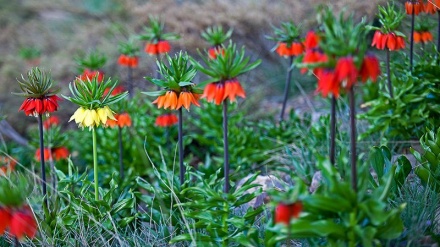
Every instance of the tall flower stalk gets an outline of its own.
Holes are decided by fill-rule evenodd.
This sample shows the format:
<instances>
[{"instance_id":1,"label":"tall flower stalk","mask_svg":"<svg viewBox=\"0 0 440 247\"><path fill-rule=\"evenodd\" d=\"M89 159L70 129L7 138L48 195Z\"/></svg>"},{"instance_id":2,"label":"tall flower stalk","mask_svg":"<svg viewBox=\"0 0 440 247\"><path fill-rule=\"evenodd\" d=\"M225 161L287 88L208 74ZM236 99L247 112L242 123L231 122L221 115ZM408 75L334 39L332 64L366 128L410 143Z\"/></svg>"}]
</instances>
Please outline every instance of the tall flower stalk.
<instances>
[{"instance_id":1,"label":"tall flower stalk","mask_svg":"<svg viewBox=\"0 0 440 247\"><path fill-rule=\"evenodd\" d=\"M292 75L293 63L295 57L300 55L304 53L305 48L300 38L300 31L298 27L291 21L290 22L282 22L280 28L273 27L274 32L273 36L267 36L268 39L276 41L277 43L273 50L277 52L281 57L288 58L288 66L285 85L284 94L279 120L282 121L284 120L285 111L289 93Z\"/></svg>"},{"instance_id":2,"label":"tall flower stalk","mask_svg":"<svg viewBox=\"0 0 440 247\"><path fill-rule=\"evenodd\" d=\"M183 119L182 108L184 107L189 111L191 104L198 106L200 106L198 102L202 92L200 89L196 88L194 83L192 82L197 72L195 68L188 62L190 58L186 53L180 52L173 57L166 54L166 58L168 65L161 61L157 61L161 78L144 77L148 80L158 86L161 90L154 92L142 92L147 95L157 97L153 104L157 104L158 108L161 108L173 110L178 110L178 136L179 158L179 175L181 186L185 181L185 174L186 170L184 165L183 128Z\"/></svg>"},{"instance_id":3,"label":"tall flower stalk","mask_svg":"<svg viewBox=\"0 0 440 247\"><path fill-rule=\"evenodd\" d=\"M180 38L180 36L174 33L165 33L165 26L163 22L156 18L150 16L149 21L149 26L145 26L142 34L138 36L139 39L146 42L145 45L144 50L148 55L155 56L157 61L161 61L161 55L167 53L171 50L171 46L169 41L176 40ZM159 70L161 68L157 67L155 78L159 78L160 75Z\"/></svg>"},{"instance_id":4,"label":"tall flower stalk","mask_svg":"<svg viewBox=\"0 0 440 247\"><path fill-rule=\"evenodd\" d=\"M124 92L113 96L112 92L117 85L117 81L113 81L109 79L100 83L97 77L92 78L84 81L79 78L68 85L71 92L72 96L62 96L66 99L79 106L79 107L72 116L69 121L75 120L79 127L83 128L88 127L92 132L92 139L94 176L95 200L99 200L99 189L97 155L97 143L96 128L100 126L105 126L109 118L115 120L114 113L110 108L109 105L113 104L126 97L128 93Z\"/></svg>"},{"instance_id":5,"label":"tall flower stalk","mask_svg":"<svg viewBox=\"0 0 440 247\"><path fill-rule=\"evenodd\" d=\"M424 3L419 0L408 0L405 2L405 6L406 14L411 15L411 27L410 34L411 32L410 41L410 70L411 72L413 67L414 41L414 34L413 36L415 25L415 16L420 14L419 13L423 11L423 4Z\"/></svg>"},{"instance_id":6,"label":"tall flower stalk","mask_svg":"<svg viewBox=\"0 0 440 247\"><path fill-rule=\"evenodd\" d=\"M228 129L227 98L231 102L236 102L237 96L242 98L246 97L244 89L242 87L240 82L237 77L257 67L261 62L261 60L249 63L250 58L245 56L245 51L243 46L241 50L237 50L236 45L231 42L227 47L222 46L222 52L217 54L216 58L209 58L209 51L205 51L207 56L202 56L205 66L193 59L191 61L194 66L200 71L210 77L209 79L201 83L201 85L206 85L203 93L202 98L206 98L208 102L213 102L217 105L223 104L223 131L224 153L224 178L225 176L224 192L228 194L230 186L229 175L230 166L229 161L228 138Z\"/></svg>"},{"instance_id":7,"label":"tall flower stalk","mask_svg":"<svg viewBox=\"0 0 440 247\"><path fill-rule=\"evenodd\" d=\"M399 50L405 48L405 35L397 30L400 27L402 19L404 18L404 12L400 11L394 7L396 6L388 4L387 6L379 6L378 8L379 12L377 16L382 26L380 27L366 26L370 30L375 30L375 33L372 42L371 46L373 46L380 50L386 49L387 55L386 53L387 86L390 97L393 98L393 89L391 77L391 65L390 61L391 51Z\"/></svg>"},{"instance_id":8,"label":"tall flower stalk","mask_svg":"<svg viewBox=\"0 0 440 247\"><path fill-rule=\"evenodd\" d=\"M120 177L122 181L124 178L124 172L125 170L123 160L123 146L122 131L124 127L130 127L132 123L130 115L127 113L122 113L120 114L116 114L115 116L115 120L111 119L107 121L106 125L110 127L117 127L118 129L118 137L119 157L119 165Z\"/></svg>"},{"instance_id":9,"label":"tall flower stalk","mask_svg":"<svg viewBox=\"0 0 440 247\"><path fill-rule=\"evenodd\" d=\"M24 111L26 115L37 117L38 121L39 131L40 162L41 167L42 187L44 203L48 207L47 194L46 173L44 151L43 119L42 118L43 114L49 114L56 111L58 108L59 97L54 94L58 91L52 87L53 82L49 73L41 70L37 66L28 71L26 80L22 74L22 80L18 82L22 92L16 94L26 97L26 98L18 111Z\"/></svg>"},{"instance_id":10,"label":"tall flower stalk","mask_svg":"<svg viewBox=\"0 0 440 247\"><path fill-rule=\"evenodd\" d=\"M306 63L306 65L313 69L318 78L318 86L317 90L325 97L330 94L332 94L332 109L336 104L336 98L340 97L341 92L348 92L350 103L350 147L351 172L352 186L355 191L357 190L356 147L355 100L354 87L358 81L366 82L367 80L376 81L380 72L379 63L377 59L374 55L366 53L367 47L365 42L366 38L366 33L365 24L362 22L355 24L352 16L348 17L344 17L344 12L337 19L330 8L324 8L322 12L320 21L323 28L322 39L319 44L319 47L325 55L326 59L318 59L316 63ZM330 158L335 163L334 150L332 148ZM332 129L331 138L335 138Z\"/></svg>"},{"instance_id":11,"label":"tall flower stalk","mask_svg":"<svg viewBox=\"0 0 440 247\"><path fill-rule=\"evenodd\" d=\"M130 41L120 43L118 47L119 52L121 53L118 59L118 64L123 67L127 67L127 82L126 80L127 88L129 94L133 94L133 69L137 67L138 67L139 61L139 48L135 43L133 39L128 40Z\"/></svg>"}]
</instances>

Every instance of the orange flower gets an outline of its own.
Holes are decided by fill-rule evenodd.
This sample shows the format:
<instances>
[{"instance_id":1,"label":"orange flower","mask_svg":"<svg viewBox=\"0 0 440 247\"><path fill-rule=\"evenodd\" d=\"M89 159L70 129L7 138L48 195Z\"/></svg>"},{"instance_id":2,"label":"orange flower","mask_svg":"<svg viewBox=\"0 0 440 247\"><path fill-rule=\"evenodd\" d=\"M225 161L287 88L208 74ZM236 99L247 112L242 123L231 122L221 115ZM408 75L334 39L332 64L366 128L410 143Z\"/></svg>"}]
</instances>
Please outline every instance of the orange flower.
<instances>
[{"instance_id":1,"label":"orange flower","mask_svg":"<svg viewBox=\"0 0 440 247\"><path fill-rule=\"evenodd\" d=\"M240 83L237 79L234 78L226 81L225 82L225 92L223 98L223 100L229 98L230 102L236 102L236 96L239 96L243 98L246 98L245 92Z\"/></svg>"},{"instance_id":2,"label":"orange flower","mask_svg":"<svg viewBox=\"0 0 440 247\"><path fill-rule=\"evenodd\" d=\"M213 102L217 105L221 104L225 99L229 98L230 102L236 102L236 97L239 96L243 98L246 98L245 92L240 83L236 78L228 80L209 84L205 87L204 92L201 98L206 98L208 102Z\"/></svg>"},{"instance_id":3,"label":"orange flower","mask_svg":"<svg viewBox=\"0 0 440 247\"><path fill-rule=\"evenodd\" d=\"M157 45L155 44L149 43L148 42L145 46L144 50L147 54L154 55L158 54L157 49Z\"/></svg>"},{"instance_id":4,"label":"orange flower","mask_svg":"<svg viewBox=\"0 0 440 247\"><path fill-rule=\"evenodd\" d=\"M192 103L197 106L200 106L198 102L196 101L199 99L200 95L196 94L194 94L191 92L182 92L184 91L180 92L178 99L178 103L177 108L178 109L183 106L184 107L189 111L189 108L191 104Z\"/></svg>"},{"instance_id":5,"label":"orange flower","mask_svg":"<svg viewBox=\"0 0 440 247\"><path fill-rule=\"evenodd\" d=\"M306 35L304 43L304 46L306 50L311 49L317 48L320 40L319 36L313 31L309 31Z\"/></svg>"},{"instance_id":6,"label":"orange flower","mask_svg":"<svg viewBox=\"0 0 440 247\"><path fill-rule=\"evenodd\" d=\"M178 109L178 99L177 94L173 91L168 91L163 95L159 96L154 102L153 100L153 104L157 104L158 108L162 108L167 109L169 108L173 110Z\"/></svg>"},{"instance_id":7,"label":"orange flower","mask_svg":"<svg viewBox=\"0 0 440 247\"><path fill-rule=\"evenodd\" d=\"M139 58L135 56L131 57L123 54L122 53L118 59L118 63L119 65L134 68L138 66L138 64Z\"/></svg>"},{"instance_id":8,"label":"orange flower","mask_svg":"<svg viewBox=\"0 0 440 247\"><path fill-rule=\"evenodd\" d=\"M58 103L61 99L57 96L56 95L52 95L50 96L46 96L42 98L29 98L25 99L21 106L20 105L19 111L24 111L27 116L28 116L32 115L37 116L38 114L51 113L57 110L58 108Z\"/></svg>"},{"instance_id":9,"label":"orange flower","mask_svg":"<svg viewBox=\"0 0 440 247\"><path fill-rule=\"evenodd\" d=\"M109 127L115 127L117 126L121 128L126 127L130 127L131 125L132 124L130 115L127 113L120 113L122 114L117 114L113 117L115 117L115 120L109 119L107 120L106 125Z\"/></svg>"},{"instance_id":10,"label":"orange flower","mask_svg":"<svg viewBox=\"0 0 440 247\"><path fill-rule=\"evenodd\" d=\"M56 147L51 149L47 148L44 148L44 160L49 160L51 154L52 156L52 158L56 161L58 161L62 159L66 159L69 155L69 152L67 148L63 147ZM35 160L40 161L40 151L39 147L36 151L34 156Z\"/></svg>"},{"instance_id":11,"label":"orange flower","mask_svg":"<svg viewBox=\"0 0 440 247\"><path fill-rule=\"evenodd\" d=\"M290 224L291 219L298 218L300 213L302 212L303 207L302 202L299 201L294 203L288 204L281 203L275 207L275 217L274 221L275 223L279 223L286 224L286 225Z\"/></svg>"},{"instance_id":12,"label":"orange flower","mask_svg":"<svg viewBox=\"0 0 440 247\"><path fill-rule=\"evenodd\" d=\"M362 81L365 82L370 78L373 82L377 82L377 78L381 73L380 69L379 62L376 56L367 54L364 58L359 73Z\"/></svg>"},{"instance_id":13,"label":"orange flower","mask_svg":"<svg viewBox=\"0 0 440 247\"><path fill-rule=\"evenodd\" d=\"M406 12L407 14L412 15L414 11L414 15L418 15L422 10L423 12L423 3L420 2L420 0L409 0L405 2L405 6Z\"/></svg>"},{"instance_id":14,"label":"orange flower","mask_svg":"<svg viewBox=\"0 0 440 247\"><path fill-rule=\"evenodd\" d=\"M391 33L385 34L379 31L376 31L373 38L372 42L372 46L376 46L376 48L382 50L386 48L387 48L391 51L397 50L405 48L405 41L403 37L402 36L398 36L394 33Z\"/></svg>"},{"instance_id":15,"label":"orange flower","mask_svg":"<svg viewBox=\"0 0 440 247\"><path fill-rule=\"evenodd\" d=\"M178 119L176 115L169 113L167 114L161 115L156 118L155 125L161 127L168 127L174 125L178 122Z\"/></svg>"},{"instance_id":16,"label":"orange flower","mask_svg":"<svg viewBox=\"0 0 440 247\"><path fill-rule=\"evenodd\" d=\"M105 74L100 71L87 69L85 69L83 73L79 77L82 81L86 81L91 80L95 77L97 77L98 82L102 82L104 75Z\"/></svg>"},{"instance_id":17,"label":"orange flower","mask_svg":"<svg viewBox=\"0 0 440 247\"><path fill-rule=\"evenodd\" d=\"M420 32L414 31L413 34L413 39L415 43L419 43L422 42L422 33Z\"/></svg>"},{"instance_id":18,"label":"orange flower","mask_svg":"<svg viewBox=\"0 0 440 247\"><path fill-rule=\"evenodd\" d=\"M225 53L224 49L221 47L210 47L208 50L208 55L210 59L216 59L217 55L221 54L222 55L226 54Z\"/></svg>"},{"instance_id":19,"label":"orange flower","mask_svg":"<svg viewBox=\"0 0 440 247\"><path fill-rule=\"evenodd\" d=\"M153 55L165 53L169 52L171 49L171 47L168 41L164 40L162 40L155 43L147 43L144 49L144 51L148 54Z\"/></svg>"},{"instance_id":20,"label":"orange flower","mask_svg":"<svg viewBox=\"0 0 440 247\"><path fill-rule=\"evenodd\" d=\"M325 69L322 69L317 71L318 82L318 86L316 90L316 92L320 92L321 93L323 97L327 97L328 94L331 93L336 97L339 97L340 83L336 78L335 75L334 71Z\"/></svg>"},{"instance_id":21,"label":"orange flower","mask_svg":"<svg viewBox=\"0 0 440 247\"><path fill-rule=\"evenodd\" d=\"M164 40L162 40L157 43L157 52L160 54L169 52L171 49L171 47L168 41Z\"/></svg>"},{"instance_id":22,"label":"orange flower","mask_svg":"<svg viewBox=\"0 0 440 247\"><path fill-rule=\"evenodd\" d=\"M317 49L308 49L310 50L306 50L306 52L303 58L303 59L302 63L307 64L311 64L321 62L327 62L328 59L327 56ZM301 72L303 75L306 71L307 73L307 68L303 68L302 67ZM318 68L313 69L313 73L317 74Z\"/></svg>"},{"instance_id":23,"label":"orange flower","mask_svg":"<svg viewBox=\"0 0 440 247\"><path fill-rule=\"evenodd\" d=\"M288 45L288 44L283 42L279 42L277 48L276 47L276 52L281 56L287 57L300 55L301 54L304 52L304 48L302 44L303 43L295 42L294 42Z\"/></svg>"},{"instance_id":24,"label":"orange flower","mask_svg":"<svg viewBox=\"0 0 440 247\"><path fill-rule=\"evenodd\" d=\"M9 227L11 220L12 216L7 208L4 208L0 207L0 235L3 235L7 227Z\"/></svg>"},{"instance_id":25,"label":"orange flower","mask_svg":"<svg viewBox=\"0 0 440 247\"><path fill-rule=\"evenodd\" d=\"M50 152L49 148L44 148L44 160L48 160L50 156L51 153ZM40 148L37 148L34 156L35 160L40 161L41 157L40 157L41 155Z\"/></svg>"},{"instance_id":26,"label":"orange flower","mask_svg":"<svg viewBox=\"0 0 440 247\"><path fill-rule=\"evenodd\" d=\"M436 0L436 3L434 3L434 0L428 0L427 3L424 4L424 8L423 8L425 13L432 14L436 14L437 10L438 9L439 9L440 0Z\"/></svg>"},{"instance_id":27,"label":"orange flower","mask_svg":"<svg viewBox=\"0 0 440 247\"><path fill-rule=\"evenodd\" d=\"M336 80L344 87L348 89L350 89L356 82L358 76L358 72L353 59L352 57L341 57L337 62L335 69L335 80Z\"/></svg>"},{"instance_id":28,"label":"orange flower","mask_svg":"<svg viewBox=\"0 0 440 247\"><path fill-rule=\"evenodd\" d=\"M431 33L432 32L427 31L423 31L425 32L422 32L421 36L422 38L422 42L427 43L433 41L433 37Z\"/></svg>"},{"instance_id":29,"label":"orange flower","mask_svg":"<svg viewBox=\"0 0 440 247\"><path fill-rule=\"evenodd\" d=\"M25 236L32 238L35 236L37 229L37 225L34 217L32 211L29 206L25 205L22 209L18 211L13 213L10 222L10 234L18 238L18 239L22 239Z\"/></svg>"},{"instance_id":30,"label":"orange flower","mask_svg":"<svg viewBox=\"0 0 440 247\"><path fill-rule=\"evenodd\" d=\"M50 116L50 117L46 119L43 123L43 125L45 129L49 129L51 126L55 126L59 124L60 122L59 118L56 116Z\"/></svg>"},{"instance_id":31,"label":"orange flower","mask_svg":"<svg viewBox=\"0 0 440 247\"><path fill-rule=\"evenodd\" d=\"M69 156L69 152L67 148L65 147L57 147L52 149L52 155L54 160L57 161L61 160L62 159L67 159Z\"/></svg>"},{"instance_id":32,"label":"orange flower","mask_svg":"<svg viewBox=\"0 0 440 247\"><path fill-rule=\"evenodd\" d=\"M16 161L13 159L7 156L0 156L0 175L4 175L5 174L9 171L13 171L14 170L16 165ZM0 230L0 234L1 236L1 232ZM1 225L0 227L1 229Z\"/></svg>"},{"instance_id":33,"label":"orange flower","mask_svg":"<svg viewBox=\"0 0 440 247\"><path fill-rule=\"evenodd\" d=\"M124 92L125 90L123 86L116 86L113 90L111 94L112 96L120 94ZM107 95L110 89L111 88L106 88L104 91L103 95L105 95L103 96Z\"/></svg>"}]
</instances>

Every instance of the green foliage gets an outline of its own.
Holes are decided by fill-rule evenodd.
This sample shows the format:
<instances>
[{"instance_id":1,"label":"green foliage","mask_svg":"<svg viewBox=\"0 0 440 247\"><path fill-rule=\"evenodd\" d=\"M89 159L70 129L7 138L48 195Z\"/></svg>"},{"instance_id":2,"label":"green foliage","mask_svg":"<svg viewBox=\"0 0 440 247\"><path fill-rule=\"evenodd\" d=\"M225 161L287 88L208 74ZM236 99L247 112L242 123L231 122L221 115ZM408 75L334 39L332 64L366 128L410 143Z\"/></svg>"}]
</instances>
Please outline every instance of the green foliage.
<instances>
[{"instance_id":1,"label":"green foliage","mask_svg":"<svg viewBox=\"0 0 440 247\"><path fill-rule=\"evenodd\" d=\"M26 97L39 98L43 96L50 96L56 94L58 90L53 87L53 81L51 77L50 72L46 72L37 67L34 67L28 71L26 80L23 75L21 75L22 81L18 80L19 86L23 93L15 93L15 94Z\"/></svg>"},{"instance_id":2,"label":"green foliage","mask_svg":"<svg viewBox=\"0 0 440 247\"><path fill-rule=\"evenodd\" d=\"M233 31L232 27L225 33L222 26L213 26L205 29L201 34L201 35L207 42L213 46L219 46L225 41L231 37Z\"/></svg>"},{"instance_id":3,"label":"green foliage","mask_svg":"<svg viewBox=\"0 0 440 247\"><path fill-rule=\"evenodd\" d=\"M191 58L187 53L181 51L173 57L166 54L166 58L168 63L168 67L164 62L158 60L157 63L159 69L159 73L163 76L163 79L158 78L146 77L144 78L164 89L157 92L143 92L150 96L157 96L165 94L168 90L172 90L178 93L182 91L188 91L196 93L202 93L202 89L195 88L195 84L192 82L198 71L192 65L188 63Z\"/></svg>"},{"instance_id":4,"label":"green foliage","mask_svg":"<svg viewBox=\"0 0 440 247\"><path fill-rule=\"evenodd\" d=\"M261 186L253 183L258 174L256 173L250 177L240 186L234 186L228 194L222 193L222 183L218 182L223 180L219 170L205 180L202 173L190 173L196 178L198 183L195 186L186 188L181 191L181 197L186 197L188 202L182 202L175 206L183 209L182 213L187 221L188 233L179 235L173 238L170 243L174 243L182 241L187 241L197 245L210 246L228 246L238 244L241 246L254 246L259 243L252 242L249 236L251 235L258 236L258 231L254 225L256 219L263 211L263 206L259 206L255 208L249 207L243 215L238 214L244 205L254 199L262 192L258 189L251 192L248 190Z\"/></svg>"},{"instance_id":5,"label":"green foliage","mask_svg":"<svg viewBox=\"0 0 440 247\"><path fill-rule=\"evenodd\" d=\"M411 151L416 158L421 164L415 168L415 172L420 179L423 184L436 192L440 192L440 131L440 127L435 134L433 130L428 130L420 139L420 143L423 150L423 154L421 154L412 148Z\"/></svg>"},{"instance_id":6,"label":"green foliage","mask_svg":"<svg viewBox=\"0 0 440 247\"><path fill-rule=\"evenodd\" d=\"M138 39L142 40L147 41L154 44L162 40L175 40L180 38L180 36L176 34L172 33L165 33L164 30L164 23L162 22L157 18L150 16L149 18L150 26L145 26L144 29L144 33L138 36Z\"/></svg>"},{"instance_id":7,"label":"green foliage","mask_svg":"<svg viewBox=\"0 0 440 247\"><path fill-rule=\"evenodd\" d=\"M30 189L29 182L27 177L21 174L16 173L12 173L7 176L3 175L0 175L0 207L4 206L9 207L18 207L22 206L25 202L30 193Z\"/></svg>"},{"instance_id":8,"label":"green foliage","mask_svg":"<svg viewBox=\"0 0 440 247\"><path fill-rule=\"evenodd\" d=\"M112 80L109 78L104 82L99 82L97 75L90 80L84 81L79 79L69 84L69 88L72 96L62 96L66 99L86 109L93 109L102 108L111 104L113 104L119 101L128 95L128 92L124 92L116 95L112 95L112 91L114 90L118 83L118 81ZM104 93L107 89L108 91Z\"/></svg>"},{"instance_id":9,"label":"green foliage","mask_svg":"<svg viewBox=\"0 0 440 247\"><path fill-rule=\"evenodd\" d=\"M412 170L412 167L408 159L404 155L398 157L396 165L392 164L392 158L390 150L385 146L381 146L379 147L372 147L369 158L370 165L374 170L377 177L370 176L370 180L373 187L376 188L382 184L386 184L386 178L389 177L389 172L394 171L393 178L391 183L391 187L392 197L398 193L405 182L408 176ZM394 165L397 168L393 169Z\"/></svg>"},{"instance_id":10,"label":"green foliage","mask_svg":"<svg viewBox=\"0 0 440 247\"><path fill-rule=\"evenodd\" d=\"M80 54L75 57L75 60L77 64L79 71L82 73L85 69L98 70L104 66L107 60L107 57L103 54L95 50L85 54Z\"/></svg>"},{"instance_id":11,"label":"green foliage","mask_svg":"<svg viewBox=\"0 0 440 247\"><path fill-rule=\"evenodd\" d=\"M215 59L210 59L206 50L206 56L200 55L204 62L206 66L204 66L193 58L189 58L196 69L207 75L211 78L199 84L203 86L209 83L216 82L223 80L231 79L254 69L261 63L261 60L256 60L255 62L249 63L251 57L245 57L245 49L243 46L240 51L236 49L236 44L230 41L228 46L224 48L221 55L217 55Z\"/></svg>"},{"instance_id":12,"label":"green foliage","mask_svg":"<svg viewBox=\"0 0 440 247\"><path fill-rule=\"evenodd\" d=\"M118 50L120 53L131 57L140 55L139 54L140 47L136 44L134 39L130 38L128 41L124 42L120 42L118 46Z\"/></svg>"},{"instance_id":13,"label":"green foliage","mask_svg":"<svg viewBox=\"0 0 440 247\"><path fill-rule=\"evenodd\" d=\"M366 26L370 30L379 30L383 33L390 33L392 32L399 36L405 37L405 35L397 30L400 26L402 21L405 16L405 14L401 8L396 7L394 3L393 4L387 3L387 6L384 6L378 5L378 9L379 11L377 16L379 20L379 21L382 26L380 27Z\"/></svg>"},{"instance_id":14,"label":"green foliage","mask_svg":"<svg viewBox=\"0 0 440 247\"><path fill-rule=\"evenodd\" d=\"M322 26L324 33L319 45L322 50L329 58L329 63L335 63L338 57L350 56L354 56L354 61L358 68L359 68L367 48L365 23L363 20L355 25L353 15L346 17L343 10L338 17L334 16L333 11L330 7L323 7L318 15L318 21Z\"/></svg>"},{"instance_id":15,"label":"green foliage","mask_svg":"<svg viewBox=\"0 0 440 247\"><path fill-rule=\"evenodd\" d=\"M396 139L401 140L414 139L422 135L426 127L438 126L440 117L440 103L438 99L440 98L440 91L437 86L440 81L440 70L433 57L427 57L427 59L418 63L414 68L412 73L406 71L406 65L395 64L397 76L392 77L392 81L394 89L394 95L393 99L384 89L384 78L378 82L380 89L378 98L366 103L369 108L367 113L360 115L360 118L367 119L370 124L369 128L360 138L364 138L374 133L379 132L383 136L390 139Z\"/></svg>"},{"instance_id":16,"label":"green foliage","mask_svg":"<svg viewBox=\"0 0 440 247\"><path fill-rule=\"evenodd\" d=\"M304 184L298 179L295 186L300 186L302 191L297 198L303 202L304 210L298 219L292 220L289 226L278 224L266 229L274 234L267 242L267 246L272 246L289 238L297 239L306 238L317 246L324 244L326 246L371 246L380 245L381 241L397 238L403 230L403 225L400 214L406 204L400 205L396 208L390 209L387 202L388 194L390 190L396 166L392 166L390 171L387 175L385 183L373 189L369 188L367 181L369 176L367 166L360 167L357 193L354 191L351 184L341 176L329 162L320 160L317 165L320 169L323 177L323 183L313 195L308 193Z\"/></svg>"},{"instance_id":17,"label":"green foliage","mask_svg":"<svg viewBox=\"0 0 440 247\"><path fill-rule=\"evenodd\" d=\"M39 220L41 231L46 235L44 241L57 246L66 243L73 245L78 244L76 239L77 235L78 227L83 227L83 224L87 224L87 227L93 230L95 235L106 239L111 242L115 242L112 236L111 232L115 232L136 226L138 217L137 206L137 200L133 191L128 187L123 187L119 186L115 178L111 180L108 189L100 189L99 193L101 199L95 200L95 196L92 192L93 183L87 180L87 173L79 174L77 169L73 168L73 164L69 162L69 174L65 174L58 170L57 173L59 178L58 189L58 193L50 199L50 207L43 206L43 211ZM96 241L91 238L90 241Z\"/></svg>"},{"instance_id":18,"label":"green foliage","mask_svg":"<svg viewBox=\"0 0 440 247\"><path fill-rule=\"evenodd\" d=\"M29 47L23 47L19 49L19 54L21 58L28 60L30 60L38 58L41 56L41 51L39 48L31 46L27 46Z\"/></svg>"},{"instance_id":19,"label":"green foliage","mask_svg":"<svg viewBox=\"0 0 440 247\"><path fill-rule=\"evenodd\" d=\"M281 42L289 44L289 45L294 42L300 42L300 29L293 21L289 21L287 22L283 22L281 23L279 28L277 27L272 26L273 32L273 36L266 36L267 39L272 40L277 42Z\"/></svg>"}]
</instances>

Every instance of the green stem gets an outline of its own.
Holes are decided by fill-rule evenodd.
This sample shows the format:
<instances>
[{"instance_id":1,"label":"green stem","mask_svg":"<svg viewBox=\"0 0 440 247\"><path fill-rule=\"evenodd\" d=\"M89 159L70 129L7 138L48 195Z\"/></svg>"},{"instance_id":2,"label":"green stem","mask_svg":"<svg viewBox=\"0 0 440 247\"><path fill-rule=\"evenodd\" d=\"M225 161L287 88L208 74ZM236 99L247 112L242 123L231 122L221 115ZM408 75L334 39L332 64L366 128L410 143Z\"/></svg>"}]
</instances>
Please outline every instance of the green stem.
<instances>
[{"instance_id":1,"label":"green stem","mask_svg":"<svg viewBox=\"0 0 440 247\"><path fill-rule=\"evenodd\" d=\"M182 106L178 111L178 142L179 154L179 158L180 178L180 182L182 186L185 180L185 172L186 172L183 160L184 158L183 140L182 125L183 127L182 110Z\"/></svg>"},{"instance_id":2,"label":"green stem","mask_svg":"<svg viewBox=\"0 0 440 247\"><path fill-rule=\"evenodd\" d=\"M335 149L336 129L336 98L333 94L331 101L331 110L330 129L330 161L332 165L335 165Z\"/></svg>"},{"instance_id":3,"label":"green stem","mask_svg":"<svg viewBox=\"0 0 440 247\"><path fill-rule=\"evenodd\" d=\"M390 51L391 50L387 49L386 54L386 59L387 77L387 82L389 93L391 98L393 98L393 90L391 78L390 59Z\"/></svg>"},{"instance_id":4,"label":"green stem","mask_svg":"<svg viewBox=\"0 0 440 247\"><path fill-rule=\"evenodd\" d=\"M124 178L124 172L123 155L123 150L122 133L122 128L120 127L118 127L118 133L119 151L119 158L120 174L121 182Z\"/></svg>"},{"instance_id":5,"label":"green stem","mask_svg":"<svg viewBox=\"0 0 440 247\"><path fill-rule=\"evenodd\" d=\"M98 201L99 199L98 180L98 173L97 154L97 146L96 135L96 131L94 127L92 129L93 147L93 156L94 174L95 200Z\"/></svg>"}]
</instances>

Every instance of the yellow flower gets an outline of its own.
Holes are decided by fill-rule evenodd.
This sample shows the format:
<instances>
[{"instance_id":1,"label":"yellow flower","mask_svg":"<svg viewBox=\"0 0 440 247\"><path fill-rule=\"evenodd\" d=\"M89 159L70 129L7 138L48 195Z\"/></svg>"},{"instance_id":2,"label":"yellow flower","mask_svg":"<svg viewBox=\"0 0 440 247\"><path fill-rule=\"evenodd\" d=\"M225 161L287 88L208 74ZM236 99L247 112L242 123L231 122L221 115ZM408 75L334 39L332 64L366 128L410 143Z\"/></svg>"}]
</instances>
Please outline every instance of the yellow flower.
<instances>
[{"instance_id":1,"label":"yellow flower","mask_svg":"<svg viewBox=\"0 0 440 247\"><path fill-rule=\"evenodd\" d=\"M82 107L78 108L72 116L69 121L75 120L79 127L83 128L85 127L89 127L89 129L100 126L101 122L104 126L107 121L107 119L111 119L115 120L115 118L112 111L108 106L104 106L104 107L96 109L85 109Z\"/></svg>"},{"instance_id":2,"label":"yellow flower","mask_svg":"<svg viewBox=\"0 0 440 247\"><path fill-rule=\"evenodd\" d=\"M104 108L99 108L97 111L97 113L101 122L105 125L108 119L116 120L111 109L107 106L102 107Z\"/></svg>"}]
</instances>

